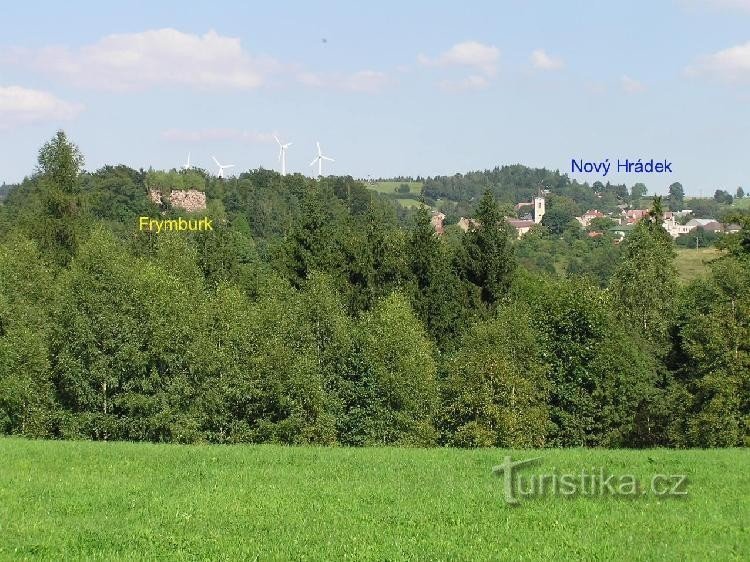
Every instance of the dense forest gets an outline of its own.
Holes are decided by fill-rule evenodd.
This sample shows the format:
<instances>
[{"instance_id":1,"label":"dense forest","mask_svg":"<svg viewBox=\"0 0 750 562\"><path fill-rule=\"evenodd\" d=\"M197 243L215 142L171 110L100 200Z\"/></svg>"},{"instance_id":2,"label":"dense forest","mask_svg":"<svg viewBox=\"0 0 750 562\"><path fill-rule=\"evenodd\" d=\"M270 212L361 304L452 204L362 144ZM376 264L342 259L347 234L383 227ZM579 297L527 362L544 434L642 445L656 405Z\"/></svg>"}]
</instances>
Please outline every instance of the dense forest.
<instances>
[{"instance_id":1,"label":"dense forest","mask_svg":"<svg viewBox=\"0 0 750 562\"><path fill-rule=\"evenodd\" d=\"M469 205L481 228L436 236L426 207L410 213L349 177L308 178L258 169L224 180L197 170L159 172L109 166L87 173L78 149L61 131L40 149L37 170L17 186L8 186L0 210L0 432L34 437L175 442L260 443L485 447L646 446L692 447L743 446L750 444L750 216L731 216L743 229L716 242L724 250L706 278L684 285L677 282L674 243L662 227L662 199L648 200L652 212L617 246L606 232L594 239L558 220L535 229L519 241L504 218L508 207L548 189L552 218L571 212L569 200L580 207L614 205L626 198L645 198L645 190L579 184L556 172L512 166L472 175L424 180L424 197ZM185 212L154 204L148 190L196 189L205 192L213 232L153 232L138 230L138 217L185 217Z\"/></svg>"}]
</instances>

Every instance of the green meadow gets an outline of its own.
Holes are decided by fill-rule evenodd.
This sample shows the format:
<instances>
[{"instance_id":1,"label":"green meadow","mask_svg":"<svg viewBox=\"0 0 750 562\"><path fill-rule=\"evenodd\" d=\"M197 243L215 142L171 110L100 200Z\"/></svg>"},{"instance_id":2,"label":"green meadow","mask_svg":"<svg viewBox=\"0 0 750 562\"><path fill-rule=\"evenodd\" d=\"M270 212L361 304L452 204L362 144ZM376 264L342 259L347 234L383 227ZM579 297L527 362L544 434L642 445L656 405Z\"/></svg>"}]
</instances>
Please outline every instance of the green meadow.
<instances>
[{"instance_id":1,"label":"green meadow","mask_svg":"<svg viewBox=\"0 0 750 562\"><path fill-rule=\"evenodd\" d=\"M681 248L676 250L677 255L675 262L679 278L683 283L687 283L695 279L708 275L709 271L709 263L722 255L722 251L712 247L694 249L692 248Z\"/></svg>"},{"instance_id":2,"label":"green meadow","mask_svg":"<svg viewBox=\"0 0 750 562\"><path fill-rule=\"evenodd\" d=\"M120 443L35 441L0 438L0 559L56 559L347 560L746 560L750 558L750 451L741 449L693 450L644 450L562 449L530 451L433 449L284 447L271 445L193 446ZM656 474L687 475L686 496L660 498L649 494L627 497L581 495L570 498L549 495L524 499L515 507L504 502L503 480L491 471L508 453L515 458L543 457L529 472L577 472L604 467L610 474L631 474L644 482Z\"/></svg>"},{"instance_id":3,"label":"green meadow","mask_svg":"<svg viewBox=\"0 0 750 562\"><path fill-rule=\"evenodd\" d=\"M423 182L417 182L381 181L368 185L369 188L383 194L396 194L399 186L405 184L409 186L410 194L418 196L421 192L423 186Z\"/></svg>"},{"instance_id":4,"label":"green meadow","mask_svg":"<svg viewBox=\"0 0 750 562\"><path fill-rule=\"evenodd\" d=\"M397 199L397 202L403 207L411 208L415 208L419 207L422 203L418 200L413 198L405 198L401 199Z\"/></svg>"}]
</instances>

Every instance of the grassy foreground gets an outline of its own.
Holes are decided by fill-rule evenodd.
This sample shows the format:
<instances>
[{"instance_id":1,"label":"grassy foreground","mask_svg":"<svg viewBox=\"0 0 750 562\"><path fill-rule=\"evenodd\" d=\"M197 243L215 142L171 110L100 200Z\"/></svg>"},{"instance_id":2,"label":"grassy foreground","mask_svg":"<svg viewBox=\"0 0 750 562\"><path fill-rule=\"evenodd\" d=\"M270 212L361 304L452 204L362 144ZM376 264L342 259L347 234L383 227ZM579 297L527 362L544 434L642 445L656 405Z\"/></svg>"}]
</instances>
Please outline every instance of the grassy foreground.
<instances>
[{"instance_id":1,"label":"grassy foreground","mask_svg":"<svg viewBox=\"0 0 750 562\"><path fill-rule=\"evenodd\" d=\"M545 497L522 500L520 506L508 506L503 499L503 480L490 472L510 452L501 450L292 448L276 446L191 446L111 443L30 441L0 438L0 559L92 559L399 560L625 560L748 560L750 549L750 450L548 450L512 453L514 458L543 457L533 471L575 471L603 466L612 474L632 474L645 479L656 473L688 475L687 497L662 499L648 495L627 499L619 497Z\"/></svg>"}]
</instances>

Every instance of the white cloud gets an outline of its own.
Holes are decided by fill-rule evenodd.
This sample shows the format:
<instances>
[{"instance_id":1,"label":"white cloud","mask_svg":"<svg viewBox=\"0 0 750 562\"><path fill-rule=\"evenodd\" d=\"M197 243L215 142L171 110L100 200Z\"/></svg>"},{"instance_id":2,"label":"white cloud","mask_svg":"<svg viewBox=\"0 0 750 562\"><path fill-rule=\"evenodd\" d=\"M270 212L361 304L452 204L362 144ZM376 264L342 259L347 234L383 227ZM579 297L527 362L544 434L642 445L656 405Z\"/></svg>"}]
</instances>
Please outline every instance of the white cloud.
<instances>
[{"instance_id":1,"label":"white cloud","mask_svg":"<svg viewBox=\"0 0 750 562\"><path fill-rule=\"evenodd\" d=\"M252 143L271 143L275 142L273 133L269 133L234 129L230 128L212 128L210 129L189 130L181 129L169 129L162 132L161 136L166 140L177 142L189 142L194 143L208 141L228 141Z\"/></svg>"},{"instance_id":2,"label":"white cloud","mask_svg":"<svg viewBox=\"0 0 750 562\"><path fill-rule=\"evenodd\" d=\"M244 50L238 38L222 36L213 31L200 35L185 33L169 28L133 33L108 35L95 43L75 49L64 47L50 47L38 49L14 49L6 59L61 77L76 85L114 91L137 90L159 85L166 85L201 88L223 88L247 90L259 87L269 73L278 69L279 63L268 57L254 56Z\"/></svg>"},{"instance_id":3,"label":"white cloud","mask_svg":"<svg viewBox=\"0 0 750 562\"><path fill-rule=\"evenodd\" d=\"M715 77L732 82L750 78L750 40L749 42L722 50L710 55L701 57L692 65L686 69L686 73L691 76L696 76L705 75Z\"/></svg>"},{"instance_id":4,"label":"white cloud","mask_svg":"<svg viewBox=\"0 0 750 562\"><path fill-rule=\"evenodd\" d=\"M463 66L472 68L480 72L486 76L494 76L497 72L497 67L500 56L500 51L497 47L474 41L467 41L453 45L450 49L433 58L422 54L418 55L418 62L427 66Z\"/></svg>"},{"instance_id":5,"label":"white cloud","mask_svg":"<svg viewBox=\"0 0 750 562\"><path fill-rule=\"evenodd\" d=\"M302 72L298 73L297 78L298 82L310 87L321 88L329 88L346 91L365 93L372 93L379 92L388 85L391 81L387 74L379 71L369 70L363 70L350 74L325 74L310 72Z\"/></svg>"},{"instance_id":6,"label":"white cloud","mask_svg":"<svg viewBox=\"0 0 750 562\"><path fill-rule=\"evenodd\" d=\"M64 101L47 92L25 88L18 86L0 86L0 128L9 128L16 125L38 122L74 119L83 108L82 105Z\"/></svg>"},{"instance_id":7,"label":"white cloud","mask_svg":"<svg viewBox=\"0 0 750 562\"><path fill-rule=\"evenodd\" d=\"M561 58L548 55L543 49L537 49L532 52L530 57L533 67L542 70L555 70L563 68L564 64L563 60Z\"/></svg>"},{"instance_id":8,"label":"white cloud","mask_svg":"<svg viewBox=\"0 0 750 562\"><path fill-rule=\"evenodd\" d=\"M682 3L688 6L706 6L710 8L734 10L737 10L750 12L750 0L682 0Z\"/></svg>"},{"instance_id":9,"label":"white cloud","mask_svg":"<svg viewBox=\"0 0 750 562\"><path fill-rule=\"evenodd\" d=\"M212 30L202 35L185 33L175 29L167 28L134 33L109 35L92 44L74 49L66 47L49 47L38 49L11 48L2 56L3 62L20 64L64 80L77 86L112 91L126 91L141 90L159 86L206 89L252 90L268 83L274 78L287 76L309 86L328 87L350 92L376 92L389 83L389 77L384 73L372 70L363 70L349 74L336 73L318 74L300 69L299 65L283 64L272 57L253 55L243 48L239 38L223 36Z\"/></svg>"},{"instance_id":10,"label":"white cloud","mask_svg":"<svg viewBox=\"0 0 750 562\"><path fill-rule=\"evenodd\" d=\"M620 80L621 87L626 93L631 94L636 94L644 92L646 89L645 85L639 81L630 77L626 75L623 75Z\"/></svg>"},{"instance_id":11,"label":"white cloud","mask_svg":"<svg viewBox=\"0 0 750 562\"><path fill-rule=\"evenodd\" d=\"M486 88L489 84L488 80L485 76L477 75L472 75L465 78L457 80L444 80L440 82L440 87L444 90L454 92L480 90Z\"/></svg>"},{"instance_id":12,"label":"white cloud","mask_svg":"<svg viewBox=\"0 0 750 562\"><path fill-rule=\"evenodd\" d=\"M373 92L381 90L387 84L389 80L386 74L382 72L369 70L363 70L350 75L344 78L342 82L342 88L358 92Z\"/></svg>"},{"instance_id":13,"label":"white cloud","mask_svg":"<svg viewBox=\"0 0 750 562\"><path fill-rule=\"evenodd\" d=\"M746 11L750 11L750 0L706 0L711 4L716 5L720 7L740 9Z\"/></svg>"}]
</instances>

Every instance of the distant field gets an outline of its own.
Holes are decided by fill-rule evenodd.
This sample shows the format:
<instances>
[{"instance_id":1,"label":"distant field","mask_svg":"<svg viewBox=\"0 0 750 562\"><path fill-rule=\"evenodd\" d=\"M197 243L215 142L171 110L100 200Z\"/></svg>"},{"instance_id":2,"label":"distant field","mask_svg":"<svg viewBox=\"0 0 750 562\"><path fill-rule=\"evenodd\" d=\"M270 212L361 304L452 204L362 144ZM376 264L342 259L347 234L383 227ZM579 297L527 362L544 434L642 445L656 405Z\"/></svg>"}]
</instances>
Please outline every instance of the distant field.
<instances>
[{"instance_id":1,"label":"distant field","mask_svg":"<svg viewBox=\"0 0 750 562\"><path fill-rule=\"evenodd\" d=\"M397 200L400 205L404 207L411 208L419 207L422 204L419 200L411 198L406 198L408 199L399 199Z\"/></svg>"},{"instance_id":2,"label":"distant field","mask_svg":"<svg viewBox=\"0 0 750 562\"><path fill-rule=\"evenodd\" d=\"M741 199L735 199L734 204L735 207L742 209L750 209L750 196L747 196Z\"/></svg>"},{"instance_id":3,"label":"distant field","mask_svg":"<svg viewBox=\"0 0 750 562\"><path fill-rule=\"evenodd\" d=\"M707 263L717 258L723 254L715 248L710 247L708 248L690 249L682 248L677 250L677 257L675 262L680 280L686 283L703 276L707 274L709 270Z\"/></svg>"},{"instance_id":4,"label":"distant field","mask_svg":"<svg viewBox=\"0 0 750 562\"><path fill-rule=\"evenodd\" d=\"M384 194L392 194L396 193L396 189L403 183L406 183L410 189L410 194L417 195L421 194L423 183L421 182L401 182L385 181L383 182L376 182L368 186L370 188Z\"/></svg>"},{"instance_id":5,"label":"distant field","mask_svg":"<svg viewBox=\"0 0 750 562\"><path fill-rule=\"evenodd\" d=\"M65 559L422 560L750 560L750 471L749 449L705 450L544 450L511 453L502 450L297 448L276 446L191 446L111 443L30 441L0 438L0 559ZM490 472L508 453L515 458L543 457L534 472L580 473L604 467L609 474L631 474L644 483L656 474L684 474L688 476L687 496L662 499L648 493L632 497L556 496L522 499L519 506L508 506L503 497L503 480Z\"/></svg>"}]
</instances>

